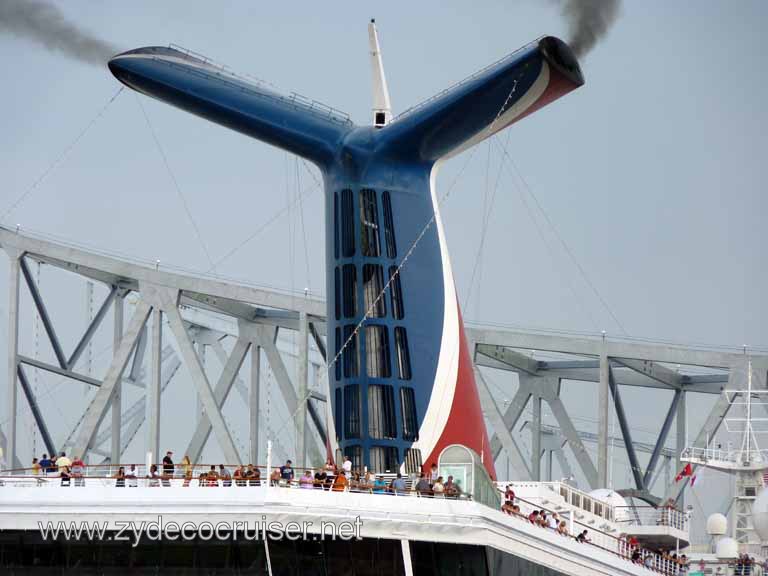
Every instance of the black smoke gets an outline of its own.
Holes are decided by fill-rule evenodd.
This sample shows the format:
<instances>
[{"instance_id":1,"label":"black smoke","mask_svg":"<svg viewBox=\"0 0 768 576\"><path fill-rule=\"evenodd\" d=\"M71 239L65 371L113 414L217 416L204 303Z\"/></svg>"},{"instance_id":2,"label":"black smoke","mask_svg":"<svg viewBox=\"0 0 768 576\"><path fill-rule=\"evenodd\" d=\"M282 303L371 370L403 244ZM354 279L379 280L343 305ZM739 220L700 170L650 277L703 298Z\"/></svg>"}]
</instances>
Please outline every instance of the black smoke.
<instances>
[{"instance_id":1,"label":"black smoke","mask_svg":"<svg viewBox=\"0 0 768 576\"><path fill-rule=\"evenodd\" d=\"M562 13L568 25L569 33L569 44L577 57L583 57L605 36L619 15L620 0L562 0Z\"/></svg>"},{"instance_id":2,"label":"black smoke","mask_svg":"<svg viewBox=\"0 0 768 576\"><path fill-rule=\"evenodd\" d=\"M0 0L0 33L13 35L33 41L48 49L89 64L103 65L119 50L107 42L82 29L76 24L66 19L59 8L43 0Z\"/></svg>"}]
</instances>

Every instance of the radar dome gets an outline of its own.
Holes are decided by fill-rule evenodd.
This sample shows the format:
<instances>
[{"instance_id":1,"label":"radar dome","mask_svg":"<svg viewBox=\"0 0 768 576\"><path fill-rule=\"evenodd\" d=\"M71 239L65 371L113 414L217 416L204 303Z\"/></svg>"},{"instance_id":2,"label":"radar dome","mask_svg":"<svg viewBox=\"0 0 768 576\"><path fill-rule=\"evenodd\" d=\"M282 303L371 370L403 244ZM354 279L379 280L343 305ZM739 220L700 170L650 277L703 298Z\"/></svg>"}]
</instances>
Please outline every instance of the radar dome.
<instances>
[{"instance_id":1,"label":"radar dome","mask_svg":"<svg viewBox=\"0 0 768 576\"><path fill-rule=\"evenodd\" d=\"M618 522L629 520L629 515L626 501L619 493L607 488L600 488L589 492L589 496L594 499L602 502L614 508L614 520Z\"/></svg>"},{"instance_id":2,"label":"radar dome","mask_svg":"<svg viewBox=\"0 0 768 576\"><path fill-rule=\"evenodd\" d=\"M727 518L723 514L715 513L708 517L706 524L706 531L708 535L715 536L721 536L727 534Z\"/></svg>"},{"instance_id":3,"label":"radar dome","mask_svg":"<svg viewBox=\"0 0 768 576\"><path fill-rule=\"evenodd\" d=\"M752 506L752 514L753 524L761 540L764 541L768 540L768 490L762 490L758 495Z\"/></svg>"},{"instance_id":4,"label":"radar dome","mask_svg":"<svg viewBox=\"0 0 768 576\"><path fill-rule=\"evenodd\" d=\"M738 543L733 539L729 537L725 537L718 540L716 544L716 550L715 554L718 559L733 559L737 558L739 554L738 547Z\"/></svg>"}]
</instances>

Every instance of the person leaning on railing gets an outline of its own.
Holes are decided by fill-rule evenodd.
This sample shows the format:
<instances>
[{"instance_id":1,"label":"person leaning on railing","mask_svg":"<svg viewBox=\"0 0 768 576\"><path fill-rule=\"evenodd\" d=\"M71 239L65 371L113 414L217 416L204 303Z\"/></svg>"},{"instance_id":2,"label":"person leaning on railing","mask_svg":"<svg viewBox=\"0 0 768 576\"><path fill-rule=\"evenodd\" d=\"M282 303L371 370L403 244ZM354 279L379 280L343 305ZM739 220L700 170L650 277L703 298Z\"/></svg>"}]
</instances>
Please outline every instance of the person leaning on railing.
<instances>
[{"instance_id":1,"label":"person leaning on railing","mask_svg":"<svg viewBox=\"0 0 768 576\"><path fill-rule=\"evenodd\" d=\"M115 487L125 487L125 482L126 476L124 466L119 466L117 473L112 477L116 480Z\"/></svg>"},{"instance_id":2,"label":"person leaning on railing","mask_svg":"<svg viewBox=\"0 0 768 576\"><path fill-rule=\"evenodd\" d=\"M236 486L246 486L246 481L244 480L244 476L245 470L243 465L238 465L235 470L233 476L234 481Z\"/></svg>"},{"instance_id":3,"label":"person leaning on railing","mask_svg":"<svg viewBox=\"0 0 768 576\"><path fill-rule=\"evenodd\" d=\"M405 479L398 471L396 478L392 481L391 488L395 494L403 494L407 492L407 485Z\"/></svg>"},{"instance_id":4,"label":"person leaning on railing","mask_svg":"<svg viewBox=\"0 0 768 576\"><path fill-rule=\"evenodd\" d=\"M136 468L136 464L132 464L126 476L127 482L128 487L138 487L138 480Z\"/></svg>"},{"instance_id":5,"label":"person leaning on railing","mask_svg":"<svg viewBox=\"0 0 768 576\"><path fill-rule=\"evenodd\" d=\"M255 467L251 464L249 464L245 472L245 478L247 478L249 486L261 486L261 474L259 468Z\"/></svg>"},{"instance_id":6,"label":"person leaning on railing","mask_svg":"<svg viewBox=\"0 0 768 576\"><path fill-rule=\"evenodd\" d=\"M230 473L228 469L223 464L219 464L219 477L222 481L222 486L227 487L231 487L232 483L232 478Z\"/></svg>"},{"instance_id":7,"label":"person leaning on railing","mask_svg":"<svg viewBox=\"0 0 768 576\"><path fill-rule=\"evenodd\" d=\"M63 466L59 468L59 475L61 479L61 486L70 486L70 480L71 476L68 466Z\"/></svg>"},{"instance_id":8,"label":"person leaning on railing","mask_svg":"<svg viewBox=\"0 0 768 576\"><path fill-rule=\"evenodd\" d=\"M324 468L317 471L314 476L314 487L316 488L323 489L328 479L328 474Z\"/></svg>"},{"instance_id":9,"label":"person leaning on railing","mask_svg":"<svg viewBox=\"0 0 768 576\"><path fill-rule=\"evenodd\" d=\"M77 455L72 462L72 476L75 481L75 486L81 486L81 487L85 485L84 476L85 469L85 465L82 459Z\"/></svg>"},{"instance_id":10,"label":"person leaning on railing","mask_svg":"<svg viewBox=\"0 0 768 576\"><path fill-rule=\"evenodd\" d=\"M419 479L416 484L415 488L416 492L420 495L428 495L431 493L431 489L429 481L424 473L421 473Z\"/></svg>"},{"instance_id":11,"label":"person leaning on railing","mask_svg":"<svg viewBox=\"0 0 768 576\"><path fill-rule=\"evenodd\" d=\"M443 482L443 477L439 475L433 484L432 487L433 496L437 498L443 498L445 489Z\"/></svg>"},{"instance_id":12,"label":"person leaning on railing","mask_svg":"<svg viewBox=\"0 0 768 576\"><path fill-rule=\"evenodd\" d=\"M181 465L183 469L184 479L183 486L188 487L193 477L193 467L190 459L188 455L185 455L182 460Z\"/></svg>"},{"instance_id":13,"label":"person leaning on railing","mask_svg":"<svg viewBox=\"0 0 768 576\"><path fill-rule=\"evenodd\" d=\"M380 494L386 492L387 485L382 475L376 477L372 490L373 490L373 493L376 493Z\"/></svg>"},{"instance_id":14,"label":"person leaning on railing","mask_svg":"<svg viewBox=\"0 0 768 576\"><path fill-rule=\"evenodd\" d=\"M337 474L334 480L334 484L333 485L332 490L336 492L343 492L347 488L348 482L345 474Z\"/></svg>"},{"instance_id":15,"label":"person leaning on railing","mask_svg":"<svg viewBox=\"0 0 768 576\"><path fill-rule=\"evenodd\" d=\"M160 487L160 477L158 471L158 467L156 464L152 464L150 468L149 474L147 475L148 483L149 487Z\"/></svg>"},{"instance_id":16,"label":"person leaning on railing","mask_svg":"<svg viewBox=\"0 0 768 576\"><path fill-rule=\"evenodd\" d=\"M445 492L446 497L457 498L461 493L461 488L455 483L452 475L449 475L447 480L444 486Z\"/></svg>"}]
</instances>

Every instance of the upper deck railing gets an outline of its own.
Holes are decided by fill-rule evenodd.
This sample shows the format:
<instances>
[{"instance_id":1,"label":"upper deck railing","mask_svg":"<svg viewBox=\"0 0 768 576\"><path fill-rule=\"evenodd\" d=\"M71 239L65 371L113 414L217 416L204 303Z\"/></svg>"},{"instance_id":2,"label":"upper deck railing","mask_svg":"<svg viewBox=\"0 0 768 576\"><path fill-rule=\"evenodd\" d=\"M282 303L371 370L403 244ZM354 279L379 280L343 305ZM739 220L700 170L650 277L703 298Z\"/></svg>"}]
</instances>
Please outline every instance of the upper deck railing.
<instances>
[{"instance_id":1,"label":"upper deck railing","mask_svg":"<svg viewBox=\"0 0 768 576\"><path fill-rule=\"evenodd\" d=\"M58 488L80 487L85 488L95 486L121 488L143 487L162 488L179 487L202 488L250 488L270 485L275 487L375 494L387 494L404 497L417 497L462 500L473 500L472 493L447 491L436 493L431 490L416 490L415 477L403 477L405 486L400 488L393 487L392 482L397 477L395 473L374 474L368 479L358 479L359 473L355 473L342 484L336 482L340 471L327 471L327 481L316 481L314 473L320 469L294 469L293 478L281 478L279 468L272 469L271 474L266 466L255 466L251 468L253 475L237 475L239 466L224 466L225 474L221 472L220 465L201 464L185 466L176 464L172 470L165 470L162 464L156 465L157 470L153 472L144 464L128 464L108 465L74 467L64 475L55 467L45 470L25 469L7 470L0 473L0 489L19 487ZM306 471L310 471L310 477L305 476Z\"/></svg>"},{"instance_id":2,"label":"upper deck railing","mask_svg":"<svg viewBox=\"0 0 768 576\"><path fill-rule=\"evenodd\" d=\"M576 515L580 517L582 512L603 519L606 523L619 525L621 530L625 531L628 525L670 527L689 533L689 519L686 513L675 508L665 507L656 508L649 506L614 506L574 487L562 482L515 482L509 484L522 494L527 494L527 499L546 504L551 501L554 505L553 497L560 496L564 502L564 507L577 509ZM537 497L531 496L531 491L536 491Z\"/></svg>"},{"instance_id":3,"label":"upper deck railing","mask_svg":"<svg viewBox=\"0 0 768 576\"><path fill-rule=\"evenodd\" d=\"M615 521L623 526L647 526L664 527L676 529L688 534L689 532L689 516L687 513L674 508L666 507L661 507L657 508L650 506L614 507L615 513L620 517Z\"/></svg>"},{"instance_id":4,"label":"upper deck railing","mask_svg":"<svg viewBox=\"0 0 768 576\"><path fill-rule=\"evenodd\" d=\"M489 70L516 56L539 42L543 36L523 46L486 66L428 98L408 108L393 118L391 122L397 122L419 110L450 92L458 87L468 83L477 78Z\"/></svg>"},{"instance_id":5,"label":"upper deck railing","mask_svg":"<svg viewBox=\"0 0 768 576\"><path fill-rule=\"evenodd\" d=\"M619 557L626 561L641 565L653 572L669 576L677 576L684 573L680 569L687 564L674 559L671 554L650 550L633 543L624 535L614 535L579 518L576 508L562 509L558 510L552 503L546 505L516 496L513 503L519 508L519 512L509 514L523 522L534 524L530 519L530 514L536 510L545 511L550 518L554 517L565 521L567 525L566 532L563 536L573 538L585 531L588 535L583 542L585 546L590 545L595 546ZM544 530L556 530L548 525L538 527ZM541 483L545 484L560 484L558 483Z\"/></svg>"},{"instance_id":6,"label":"upper deck railing","mask_svg":"<svg viewBox=\"0 0 768 576\"><path fill-rule=\"evenodd\" d=\"M254 76L235 72L229 67L201 54L175 44L170 44L169 48L178 52L192 60L198 61L206 65L207 69L197 68L182 68L187 72L208 78L213 76L232 87L259 97L270 98L310 112L341 124L353 124L348 114L331 106L292 91L285 95L274 85ZM269 88L269 91L257 91L252 89L253 85ZM161 60L172 66L176 66L173 62L166 60Z\"/></svg>"},{"instance_id":7,"label":"upper deck railing","mask_svg":"<svg viewBox=\"0 0 768 576\"><path fill-rule=\"evenodd\" d=\"M741 468L745 467L764 468L768 468L768 450L764 450L750 449L752 450L712 448L714 447L703 448L697 447L690 447L683 450L681 457L682 460L697 463L705 464L711 467L728 468Z\"/></svg>"}]
</instances>

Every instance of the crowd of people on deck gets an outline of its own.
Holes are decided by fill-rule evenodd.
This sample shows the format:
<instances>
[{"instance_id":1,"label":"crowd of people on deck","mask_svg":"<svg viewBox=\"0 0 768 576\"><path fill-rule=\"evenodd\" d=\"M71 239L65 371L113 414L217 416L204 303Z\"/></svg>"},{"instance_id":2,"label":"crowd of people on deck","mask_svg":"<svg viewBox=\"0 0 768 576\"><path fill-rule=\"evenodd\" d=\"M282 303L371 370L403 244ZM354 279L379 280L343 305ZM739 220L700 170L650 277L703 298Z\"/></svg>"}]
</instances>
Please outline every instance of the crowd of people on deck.
<instances>
[{"instance_id":1,"label":"crowd of people on deck","mask_svg":"<svg viewBox=\"0 0 768 576\"><path fill-rule=\"evenodd\" d=\"M36 476L54 476L58 475L61 479L61 484L65 486L71 485L73 481L76 486L84 486L85 464L81 458L77 457L73 459L68 458L65 452L60 452L58 457L54 456L50 458L44 453L40 459L33 458L32 465L32 474Z\"/></svg>"},{"instance_id":2,"label":"crowd of people on deck","mask_svg":"<svg viewBox=\"0 0 768 576\"><path fill-rule=\"evenodd\" d=\"M688 573L689 561L685 554L680 555L664 550L654 551L641 547L637 539L630 536L623 535L619 540L619 554L636 564L642 565L649 569L658 571L673 576L681 576ZM566 521L556 513L543 509L533 509L527 516L522 513L519 505L516 501L516 496L512 485L507 485L505 491L501 510L510 515L515 516L539 527L552 530L561 536L572 537L579 543L592 543L589 537L589 531L585 529L575 534L571 534ZM737 572L736 574L750 574L750 572Z\"/></svg>"},{"instance_id":3,"label":"crowd of people on deck","mask_svg":"<svg viewBox=\"0 0 768 576\"><path fill-rule=\"evenodd\" d=\"M444 477L438 473L437 463L432 463L429 473L421 473L410 488L408 479L398 472L393 475L377 474L369 470L354 471L351 459L347 455L339 467L329 457L324 466L313 473L308 468L297 478L290 459L278 468L274 468L268 478L270 484L276 486L296 486L303 489L320 489L337 492L348 491L361 491L384 494L403 494L414 492L421 496L441 498L458 498L464 493L452 475ZM152 487L171 486L171 479L183 477L182 487L191 486L195 475L195 467L186 454L179 465L174 464L172 451L167 451L160 466L152 464L145 475L140 474L135 463L127 468L121 465L112 477L116 487L134 487L139 485L139 479L144 478L143 484ZM224 464L219 464L197 474L197 485L205 487L261 486L263 481L260 469L252 464L237 466L232 474ZM55 461L44 454L41 459L33 458L32 475L60 477L62 486L70 486L73 481L75 486L83 486L86 466L81 458L69 459L63 451Z\"/></svg>"}]
</instances>

